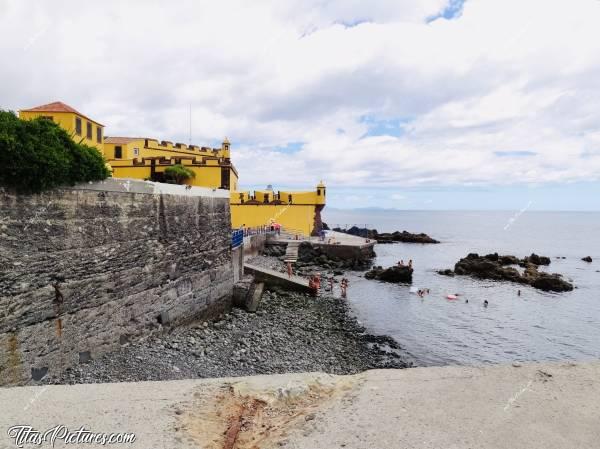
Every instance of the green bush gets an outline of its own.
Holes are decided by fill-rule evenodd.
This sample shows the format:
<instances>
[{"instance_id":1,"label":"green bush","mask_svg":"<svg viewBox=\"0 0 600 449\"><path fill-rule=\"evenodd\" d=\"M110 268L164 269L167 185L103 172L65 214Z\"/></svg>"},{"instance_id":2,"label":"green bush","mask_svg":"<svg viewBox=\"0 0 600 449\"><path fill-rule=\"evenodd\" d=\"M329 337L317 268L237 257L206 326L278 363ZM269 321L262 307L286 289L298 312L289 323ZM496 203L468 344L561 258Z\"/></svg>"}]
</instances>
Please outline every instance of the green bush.
<instances>
[{"instance_id":1,"label":"green bush","mask_svg":"<svg viewBox=\"0 0 600 449\"><path fill-rule=\"evenodd\" d=\"M183 184L187 180L195 177L195 172L190 169L179 164L174 165L166 168L165 171L165 178L178 184Z\"/></svg>"},{"instance_id":2,"label":"green bush","mask_svg":"<svg viewBox=\"0 0 600 449\"><path fill-rule=\"evenodd\" d=\"M38 192L62 185L71 185L81 182L102 180L111 175L101 154L96 148L74 142L67 132L51 120L40 118L33 120L21 120L12 112L0 110L0 186L27 193Z\"/></svg>"}]
</instances>

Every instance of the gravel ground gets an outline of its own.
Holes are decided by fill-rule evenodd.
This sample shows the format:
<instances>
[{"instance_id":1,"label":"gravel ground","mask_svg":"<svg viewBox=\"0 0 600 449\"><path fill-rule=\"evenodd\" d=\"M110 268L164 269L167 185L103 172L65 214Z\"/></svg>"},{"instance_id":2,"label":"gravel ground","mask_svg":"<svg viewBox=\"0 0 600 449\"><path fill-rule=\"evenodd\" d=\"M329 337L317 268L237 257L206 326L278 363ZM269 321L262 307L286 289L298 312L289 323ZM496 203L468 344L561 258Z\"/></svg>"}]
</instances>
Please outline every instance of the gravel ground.
<instances>
[{"instance_id":1,"label":"gravel ground","mask_svg":"<svg viewBox=\"0 0 600 449\"><path fill-rule=\"evenodd\" d=\"M411 365L404 360L400 347L390 338L369 335L350 313L346 302L340 298L314 297L298 293L267 291L263 296L259 310L255 315L236 308L216 322L199 322L131 343L90 363L67 370L59 377L48 378L44 381L50 384L111 382L223 377L296 372L325 372L335 374L351 374L374 368L403 368Z\"/></svg>"}]
</instances>

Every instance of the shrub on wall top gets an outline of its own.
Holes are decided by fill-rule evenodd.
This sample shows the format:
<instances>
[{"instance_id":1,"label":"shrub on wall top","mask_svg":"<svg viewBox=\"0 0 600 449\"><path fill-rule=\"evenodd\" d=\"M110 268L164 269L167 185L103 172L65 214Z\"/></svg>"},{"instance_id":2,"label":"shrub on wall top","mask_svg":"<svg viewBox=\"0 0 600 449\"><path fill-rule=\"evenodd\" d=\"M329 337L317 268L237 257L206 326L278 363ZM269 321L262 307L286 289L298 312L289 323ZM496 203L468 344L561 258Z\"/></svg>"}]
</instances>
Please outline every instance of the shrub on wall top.
<instances>
[{"instance_id":1,"label":"shrub on wall top","mask_svg":"<svg viewBox=\"0 0 600 449\"><path fill-rule=\"evenodd\" d=\"M40 118L33 120L21 120L14 113L0 110L0 186L26 193L37 192L64 185L72 185L76 183L106 179L110 174L102 154L95 148L74 142L67 132L51 120Z\"/></svg>"},{"instance_id":2,"label":"shrub on wall top","mask_svg":"<svg viewBox=\"0 0 600 449\"><path fill-rule=\"evenodd\" d=\"M174 182L178 184L183 184L187 180L195 177L195 172L192 170L179 164L174 165L166 168L165 171L165 176L168 181Z\"/></svg>"}]
</instances>

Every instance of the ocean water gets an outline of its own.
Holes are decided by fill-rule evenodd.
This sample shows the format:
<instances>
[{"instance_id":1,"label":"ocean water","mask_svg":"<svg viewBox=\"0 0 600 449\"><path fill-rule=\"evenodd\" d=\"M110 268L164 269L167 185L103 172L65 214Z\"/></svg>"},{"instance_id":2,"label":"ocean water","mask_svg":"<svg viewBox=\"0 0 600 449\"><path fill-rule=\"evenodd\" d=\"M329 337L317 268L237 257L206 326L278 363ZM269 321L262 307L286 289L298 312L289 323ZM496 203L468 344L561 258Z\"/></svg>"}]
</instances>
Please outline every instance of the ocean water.
<instances>
[{"instance_id":1,"label":"ocean water","mask_svg":"<svg viewBox=\"0 0 600 449\"><path fill-rule=\"evenodd\" d=\"M418 366L499 363L517 361L580 361L600 358L600 212L526 212L396 211L349 211L324 209L324 220L330 225L367 225L381 232L400 230L426 233L443 243L436 245L402 244L376 245L376 264L386 266L412 259L414 264L413 286L430 289L431 293L423 299L409 292L409 286L390 284L365 279L358 273L350 273L348 299L357 317L371 332L393 336ZM487 281L458 276L454 278L438 275L435 270L454 267L456 261L471 252L509 254L523 257L533 252L553 259L547 271L561 273L575 285L575 291L563 293L547 293L525 286L504 282ZM454 301L445 298L449 293L460 293L459 299ZM582 262L581 258L589 255L594 259L592 263ZM484 299L489 300L489 307L483 307Z\"/></svg>"}]
</instances>

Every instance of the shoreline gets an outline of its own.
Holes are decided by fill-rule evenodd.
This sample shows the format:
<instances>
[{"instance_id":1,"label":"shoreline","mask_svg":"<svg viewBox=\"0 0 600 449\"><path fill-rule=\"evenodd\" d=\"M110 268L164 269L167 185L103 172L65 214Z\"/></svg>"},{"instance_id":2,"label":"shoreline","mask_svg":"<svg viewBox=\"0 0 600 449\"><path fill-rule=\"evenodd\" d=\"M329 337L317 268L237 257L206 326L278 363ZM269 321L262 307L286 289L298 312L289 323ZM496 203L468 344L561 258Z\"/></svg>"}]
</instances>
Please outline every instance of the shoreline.
<instances>
[{"instance_id":1,"label":"shoreline","mask_svg":"<svg viewBox=\"0 0 600 449\"><path fill-rule=\"evenodd\" d=\"M403 355L402 348L390 337L369 334L354 316L345 300L328 296L313 297L307 294L269 290L264 293L259 310L254 314L235 308L215 322L197 322L126 344L118 350L90 362L64 371L61 375L43 379L41 384L66 384L128 382L247 376L307 372L322 372L339 375L354 374L373 369L412 367L411 359Z\"/></svg>"}]
</instances>

